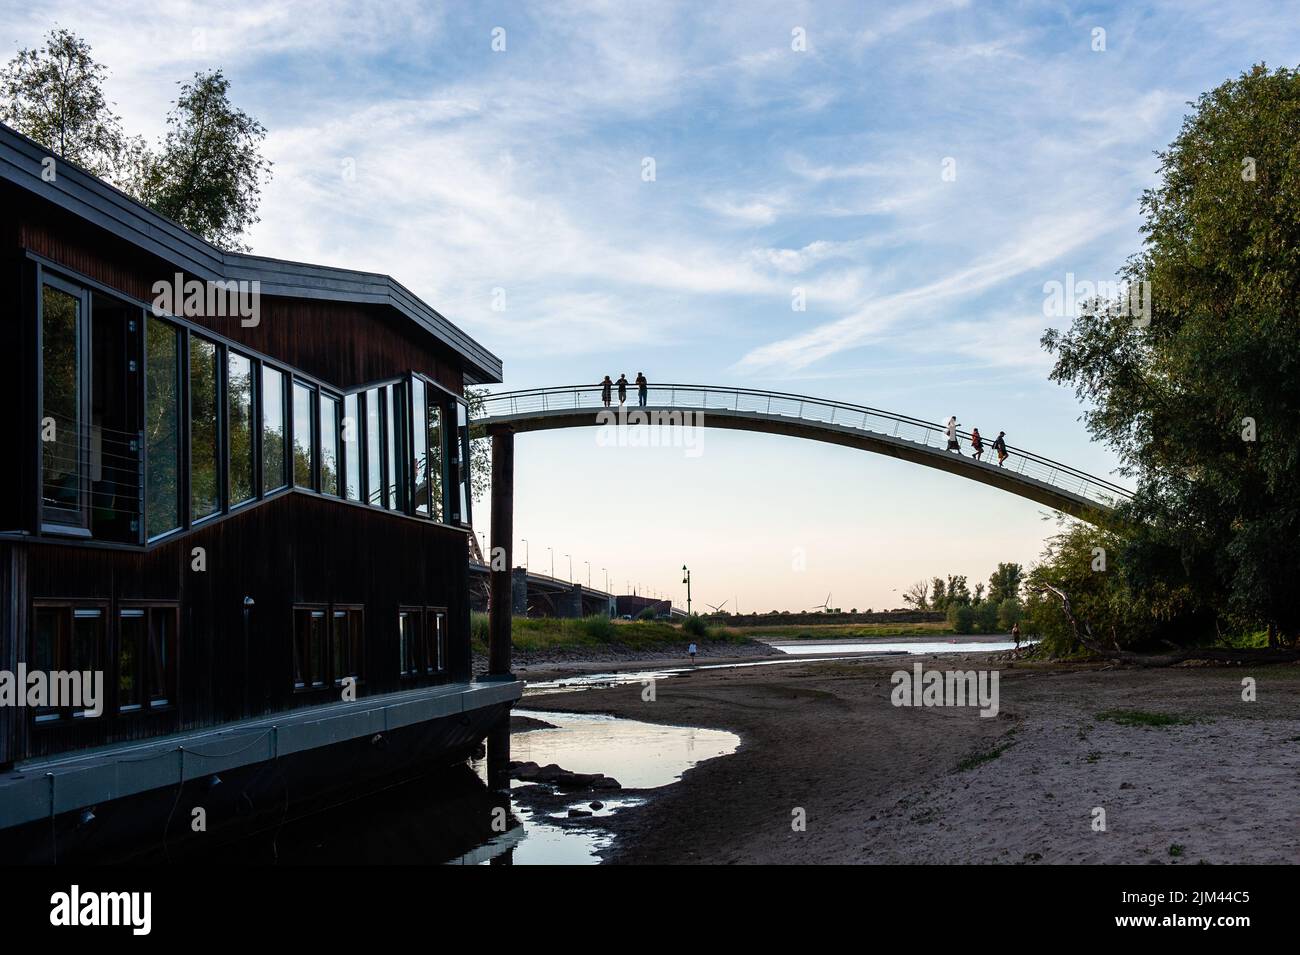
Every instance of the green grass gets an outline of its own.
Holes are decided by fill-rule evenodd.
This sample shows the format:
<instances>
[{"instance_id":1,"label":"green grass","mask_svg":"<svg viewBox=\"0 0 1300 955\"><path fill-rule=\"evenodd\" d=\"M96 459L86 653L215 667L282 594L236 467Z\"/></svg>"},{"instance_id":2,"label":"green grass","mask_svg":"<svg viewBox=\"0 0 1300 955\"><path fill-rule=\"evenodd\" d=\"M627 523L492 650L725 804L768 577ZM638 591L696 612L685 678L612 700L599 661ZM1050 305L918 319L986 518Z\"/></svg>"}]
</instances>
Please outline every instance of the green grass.
<instances>
[{"instance_id":1,"label":"green grass","mask_svg":"<svg viewBox=\"0 0 1300 955\"><path fill-rule=\"evenodd\" d=\"M954 632L946 622L896 624L882 623L848 624L802 625L779 625L725 628L736 634L765 638L804 639L868 639L903 636L938 636L949 635Z\"/></svg>"},{"instance_id":2,"label":"green grass","mask_svg":"<svg viewBox=\"0 0 1300 955\"><path fill-rule=\"evenodd\" d=\"M684 633L680 626L661 621L615 621L599 615L583 618L532 618L514 617L512 623L512 645L516 650L535 651L550 649L617 646L634 650L683 649L694 637ZM472 646L476 652L486 653L488 645L488 615L474 612L471 622ZM709 632L709 639L738 643L747 642L747 636L714 629Z\"/></svg>"},{"instance_id":3,"label":"green grass","mask_svg":"<svg viewBox=\"0 0 1300 955\"><path fill-rule=\"evenodd\" d=\"M1124 726L1165 727L1177 725L1189 725L1197 722L1196 719L1177 715L1139 710L1113 709L1096 714L1095 718L1100 721L1108 721Z\"/></svg>"},{"instance_id":4,"label":"green grass","mask_svg":"<svg viewBox=\"0 0 1300 955\"><path fill-rule=\"evenodd\" d=\"M959 763L956 768L956 772L964 772L972 770L983 764L1000 757L1011 744L1007 742L993 747L987 750L981 751L968 756Z\"/></svg>"}]
</instances>

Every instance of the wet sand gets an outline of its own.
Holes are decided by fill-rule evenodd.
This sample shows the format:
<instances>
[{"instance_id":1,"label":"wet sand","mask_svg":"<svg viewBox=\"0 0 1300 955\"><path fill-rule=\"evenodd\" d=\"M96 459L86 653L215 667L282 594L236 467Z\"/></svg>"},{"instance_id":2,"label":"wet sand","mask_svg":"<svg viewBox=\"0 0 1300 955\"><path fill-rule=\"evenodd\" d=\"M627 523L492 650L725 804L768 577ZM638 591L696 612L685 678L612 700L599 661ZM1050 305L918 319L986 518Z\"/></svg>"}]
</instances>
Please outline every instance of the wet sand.
<instances>
[{"instance_id":1,"label":"wet sand","mask_svg":"<svg viewBox=\"0 0 1300 955\"><path fill-rule=\"evenodd\" d=\"M1300 863L1300 666L1194 667L1155 670L989 662L990 654L963 654L849 661L801 661L781 666L696 671L657 682L654 701L644 701L640 684L528 698L527 709L605 713L653 722L732 730L743 740L736 754L703 762L640 808L591 822L617 834L606 861L621 863ZM981 719L976 708L892 706L890 674L917 661L937 669L995 666L1000 669L1000 715ZM1196 722L1163 727L1125 726L1096 716L1115 709L1165 713ZM1257 703L1241 701L1243 675L1257 678ZM1105 831L1096 831L1097 809L1105 810ZM805 832L791 828L798 815L807 819Z\"/></svg>"}]
</instances>

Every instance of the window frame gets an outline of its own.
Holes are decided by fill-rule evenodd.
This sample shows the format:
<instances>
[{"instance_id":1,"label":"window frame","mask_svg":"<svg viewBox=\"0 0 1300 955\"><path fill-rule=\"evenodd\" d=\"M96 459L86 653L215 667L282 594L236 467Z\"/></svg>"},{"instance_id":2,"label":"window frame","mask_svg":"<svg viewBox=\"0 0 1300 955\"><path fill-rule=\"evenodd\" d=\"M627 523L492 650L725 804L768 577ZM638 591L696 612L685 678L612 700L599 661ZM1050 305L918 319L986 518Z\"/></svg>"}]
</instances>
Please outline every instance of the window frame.
<instances>
[{"instance_id":1,"label":"window frame","mask_svg":"<svg viewBox=\"0 0 1300 955\"><path fill-rule=\"evenodd\" d=\"M91 368L93 341L90 320L90 288L44 269L39 269L36 282L37 392L37 421L40 480L38 486L39 523L42 533L91 538L90 458L89 449L81 432L89 433L92 395ZM76 300L77 308L75 353L77 388L77 420L73 438L76 451L77 505L75 509L48 506L45 499L46 471L44 456L46 443L42 434L46 415L45 400L46 355L45 350L45 290L47 286Z\"/></svg>"},{"instance_id":2,"label":"window frame","mask_svg":"<svg viewBox=\"0 0 1300 955\"><path fill-rule=\"evenodd\" d=\"M72 660L75 624L78 614L82 614L82 619L98 619L100 623L97 650L99 664L98 671L105 674L105 693L113 693L116 687L106 678L116 670L108 671L104 665L115 648L109 631L111 602L107 600L75 600L38 598L31 601L32 625L29 629L26 651L26 660L29 670L37 670L35 650L37 634L35 620L41 610L60 611L65 624L58 635L59 643L54 649L53 665L48 672L70 672L75 669ZM71 725L78 720L102 720L113 711L108 699L100 701L102 709L99 717L88 717L84 709L77 710L69 706L32 708L31 719L33 725L38 727ZM94 613L92 618L83 615Z\"/></svg>"}]
</instances>

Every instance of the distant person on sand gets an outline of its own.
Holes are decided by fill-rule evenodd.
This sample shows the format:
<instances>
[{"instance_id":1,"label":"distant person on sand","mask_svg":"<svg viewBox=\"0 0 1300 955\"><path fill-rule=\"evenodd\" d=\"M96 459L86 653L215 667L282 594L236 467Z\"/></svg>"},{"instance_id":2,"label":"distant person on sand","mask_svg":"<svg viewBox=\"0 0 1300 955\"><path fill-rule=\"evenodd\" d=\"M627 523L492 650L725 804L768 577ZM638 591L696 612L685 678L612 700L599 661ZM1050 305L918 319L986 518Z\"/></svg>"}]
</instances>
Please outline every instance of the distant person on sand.
<instances>
[{"instance_id":1,"label":"distant person on sand","mask_svg":"<svg viewBox=\"0 0 1300 955\"><path fill-rule=\"evenodd\" d=\"M692 663L694 664L698 649L696 642L691 642L688 647L688 653Z\"/></svg>"},{"instance_id":2,"label":"distant person on sand","mask_svg":"<svg viewBox=\"0 0 1300 955\"><path fill-rule=\"evenodd\" d=\"M1021 630L1017 621L1013 626L1011 633L1015 645L1015 649L1019 651L1021 639Z\"/></svg>"},{"instance_id":3,"label":"distant person on sand","mask_svg":"<svg viewBox=\"0 0 1300 955\"><path fill-rule=\"evenodd\" d=\"M628 382L624 373L621 373L619 378L616 383L618 387L618 398L620 405L626 404L627 390Z\"/></svg>"},{"instance_id":4,"label":"distant person on sand","mask_svg":"<svg viewBox=\"0 0 1300 955\"><path fill-rule=\"evenodd\" d=\"M1006 444L1004 439L1005 431L1000 431L993 444L993 448L997 454L999 467L1003 466L1003 464L1008 455L1007 454Z\"/></svg>"},{"instance_id":5,"label":"distant person on sand","mask_svg":"<svg viewBox=\"0 0 1300 955\"><path fill-rule=\"evenodd\" d=\"M976 460L980 460L984 449L981 436L978 428L974 428L971 437L971 444L973 451L973 456Z\"/></svg>"},{"instance_id":6,"label":"distant person on sand","mask_svg":"<svg viewBox=\"0 0 1300 955\"><path fill-rule=\"evenodd\" d=\"M956 432L958 425L955 416L951 416L946 425L947 435L947 450L952 451L956 451L959 455L961 454Z\"/></svg>"},{"instance_id":7,"label":"distant person on sand","mask_svg":"<svg viewBox=\"0 0 1300 955\"><path fill-rule=\"evenodd\" d=\"M638 373L635 382L637 386L638 394L638 402L640 407L645 407L647 403L648 382L642 371Z\"/></svg>"}]
</instances>

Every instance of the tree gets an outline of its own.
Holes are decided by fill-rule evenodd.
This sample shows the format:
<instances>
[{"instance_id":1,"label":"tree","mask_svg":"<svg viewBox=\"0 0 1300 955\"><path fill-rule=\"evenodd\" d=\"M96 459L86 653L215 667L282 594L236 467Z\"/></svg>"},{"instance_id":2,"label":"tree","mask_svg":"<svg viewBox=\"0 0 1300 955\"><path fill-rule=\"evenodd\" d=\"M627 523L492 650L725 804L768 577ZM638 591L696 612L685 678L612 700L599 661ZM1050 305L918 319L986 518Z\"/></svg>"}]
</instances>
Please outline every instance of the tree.
<instances>
[{"instance_id":1,"label":"tree","mask_svg":"<svg viewBox=\"0 0 1300 955\"><path fill-rule=\"evenodd\" d=\"M224 249L247 250L239 238L258 220L257 213L263 181L270 178L271 163L261 155L260 147L267 133L262 124L229 102L229 82L220 70L198 73L182 87L167 120L168 128L159 154L136 153L132 191L155 209Z\"/></svg>"},{"instance_id":2,"label":"tree","mask_svg":"<svg viewBox=\"0 0 1300 955\"><path fill-rule=\"evenodd\" d=\"M947 621L950 627L958 634L968 634L973 632L975 624L975 611L969 603L954 602L949 604L947 611Z\"/></svg>"},{"instance_id":3,"label":"tree","mask_svg":"<svg viewBox=\"0 0 1300 955\"><path fill-rule=\"evenodd\" d=\"M996 570L989 579L988 592L989 599L999 603L1009 599L1015 600L1019 594L1020 585L1024 575L1023 567L1018 563L1007 563L999 562Z\"/></svg>"},{"instance_id":4,"label":"tree","mask_svg":"<svg viewBox=\"0 0 1300 955\"><path fill-rule=\"evenodd\" d=\"M932 609L941 611L946 610L948 602L948 598L944 579L940 577L934 577L931 582L931 590L932 596L930 605Z\"/></svg>"},{"instance_id":5,"label":"tree","mask_svg":"<svg viewBox=\"0 0 1300 955\"><path fill-rule=\"evenodd\" d=\"M1142 195L1144 244L1121 273L1132 286L1149 288L1149 323L1136 321L1112 306L1087 309L1065 332L1047 330L1042 345L1057 358L1050 377L1071 386L1089 408L1082 417L1091 433L1115 449L1138 491L1119 511L1128 528L1123 576L1133 597L1149 586L1188 596L1183 611L1240 629L1268 629L1271 643L1292 642L1300 631L1300 606L1293 583L1300 574L1300 449L1291 432L1300 415L1300 124L1300 72L1260 65L1201 96L1171 146L1160 154L1160 182ZM1204 628L1179 628L1174 640L1198 639Z\"/></svg>"},{"instance_id":6,"label":"tree","mask_svg":"<svg viewBox=\"0 0 1300 955\"><path fill-rule=\"evenodd\" d=\"M974 592L973 597L974 602L978 604L982 602L984 595L985 585L981 582L977 582Z\"/></svg>"},{"instance_id":7,"label":"tree","mask_svg":"<svg viewBox=\"0 0 1300 955\"><path fill-rule=\"evenodd\" d=\"M491 468L492 458L490 437L483 437L470 440L470 464L472 500L477 504L489 493L491 486ZM468 414L471 421L482 416L485 401L489 393L487 389L467 387L464 392L468 405Z\"/></svg>"},{"instance_id":8,"label":"tree","mask_svg":"<svg viewBox=\"0 0 1300 955\"><path fill-rule=\"evenodd\" d=\"M949 604L956 603L969 604L972 599L967 584L967 579L965 575L949 575L947 579L947 598Z\"/></svg>"},{"instance_id":9,"label":"tree","mask_svg":"<svg viewBox=\"0 0 1300 955\"><path fill-rule=\"evenodd\" d=\"M1009 631L1021 619L1022 609L1019 601L1013 598L1007 598L997 604L997 626L1000 631Z\"/></svg>"},{"instance_id":10,"label":"tree","mask_svg":"<svg viewBox=\"0 0 1300 955\"><path fill-rule=\"evenodd\" d=\"M0 73L0 120L50 149L54 153L98 176L112 179L126 142L121 131L119 118L111 111L103 90L107 68L94 60L88 43L69 30L57 28L47 34L43 48L20 50Z\"/></svg>"},{"instance_id":11,"label":"tree","mask_svg":"<svg viewBox=\"0 0 1300 955\"><path fill-rule=\"evenodd\" d=\"M929 586L923 579L911 585L907 591L902 597L903 601L918 610L924 610L929 609L928 598Z\"/></svg>"}]
</instances>

